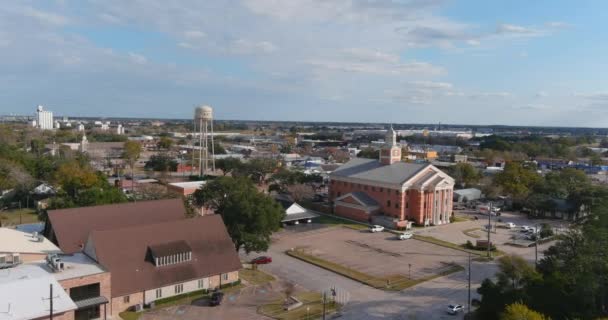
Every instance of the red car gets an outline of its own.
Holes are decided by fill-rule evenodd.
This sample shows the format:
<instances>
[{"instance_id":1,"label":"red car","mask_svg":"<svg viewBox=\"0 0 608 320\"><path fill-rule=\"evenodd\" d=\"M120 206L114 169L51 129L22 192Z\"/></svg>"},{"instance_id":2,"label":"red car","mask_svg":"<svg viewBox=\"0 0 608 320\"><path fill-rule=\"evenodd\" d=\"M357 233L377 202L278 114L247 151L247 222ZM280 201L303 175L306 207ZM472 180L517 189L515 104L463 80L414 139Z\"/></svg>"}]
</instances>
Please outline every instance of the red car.
<instances>
[{"instance_id":1,"label":"red car","mask_svg":"<svg viewBox=\"0 0 608 320\"><path fill-rule=\"evenodd\" d=\"M272 258L267 256L261 256L256 258L251 261L252 264L267 264L272 262Z\"/></svg>"}]
</instances>

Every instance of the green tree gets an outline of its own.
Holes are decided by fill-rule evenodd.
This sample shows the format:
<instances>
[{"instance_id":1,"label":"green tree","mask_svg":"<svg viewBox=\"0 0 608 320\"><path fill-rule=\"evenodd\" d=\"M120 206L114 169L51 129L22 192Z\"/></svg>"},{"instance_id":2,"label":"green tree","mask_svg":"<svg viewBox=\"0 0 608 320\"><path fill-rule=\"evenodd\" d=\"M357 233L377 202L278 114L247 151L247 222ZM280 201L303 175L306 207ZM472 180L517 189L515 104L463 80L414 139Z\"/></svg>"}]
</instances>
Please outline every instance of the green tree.
<instances>
[{"instance_id":1,"label":"green tree","mask_svg":"<svg viewBox=\"0 0 608 320\"><path fill-rule=\"evenodd\" d=\"M267 176L272 173L277 169L278 164L276 160L272 159L255 158L243 163L240 167L233 171L233 175L250 177L249 178L253 181L259 184L261 184L266 181Z\"/></svg>"},{"instance_id":2,"label":"green tree","mask_svg":"<svg viewBox=\"0 0 608 320\"><path fill-rule=\"evenodd\" d=\"M379 159L379 151L371 148L365 148L367 149L362 149L357 155L357 157L361 158L378 159Z\"/></svg>"},{"instance_id":3,"label":"green tree","mask_svg":"<svg viewBox=\"0 0 608 320\"><path fill-rule=\"evenodd\" d=\"M173 146L173 141L171 138L167 137L161 137L157 143L157 146L159 149L168 150Z\"/></svg>"},{"instance_id":4,"label":"green tree","mask_svg":"<svg viewBox=\"0 0 608 320\"><path fill-rule=\"evenodd\" d=\"M542 177L540 175L530 168L524 167L522 163L518 162L510 162L506 164L504 171L496 175L494 182L501 187L503 191L517 200L523 200L528 196L535 185L542 181Z\"/></svg>"},{"instance_id":5,"label":"green tree","mask_svg":"<svg viewBox=\"0 0 608 320\"><path fill-rule=\"evenodd\" d=\"M148 170L163 172L176 172L178 164L176 160L172 157L167 154L163 153L152 155L148 161L146 161L144 168Z\"/></svg>"},{"instance_id":6,"label":"green tree","mask_svg":"<svg viewBox=\"0 0 608 320\"><path fill-rule=\"evenodd\" d=\"M215 164L218 169L222 170L223 175L226 176L227 174L239 169L243 164L241 160L239 158L233 157L227 157L229 158L224 158L216 160Z\"/></svg>"},{"instance_id":7,"label":"green tree","mask_svg":"<svg viewBox=\"0 0 608 320\"><path fill-rule=\"evenodd\" d=\"M458 163L449 169L449 173L455 180L457 184L463 187L469 186L476 183L480 180L481 176L477 169L474 168L471 164L465 163Z\"/></svg>"},{"instance_id":8,"label":"green tree","mask_svg":"<svg viewBox=\"0 0 608 320\"><path fill-rule=\"evenodd\" d=\"M137 161L140 157L142 151L142 147L140 143L132 140L129 140L124 143L122 157L129 166L131 170L131 179L135 180L134 175L134 167ZM134 184L132 184L132 192L134 189Z\"/></svg>"},{"instance_id":9,"label":"green tree","mask_svg":"<svg viewBox=\"0 0 608 320\"><path fill-rule=\"evenodd\" d=\"M248 253L253 251L258 252L267 250L270 243L272 232L277 231L280 227L284 214L283 208L269 196L258 191L250 179L243 177L238 178L228 177L220 177L211 181L205 186L194 193L194 201L199 205L211 208L217 213L221 215L237 251L242 248Z\"/></svg>"},{"instance_id":10,"label":"green tree","mask_svg":"<svg viewBox=\"0 0 608 320\"><path fill-rule=\"evenodd\" d=\"M529 309L525 304L518 302L519 303L514 303L507 306L504 312L500 315L500 320L550 320L550 318L546 317L542 314L533 310Z\"/></svg>"}]
</instances>

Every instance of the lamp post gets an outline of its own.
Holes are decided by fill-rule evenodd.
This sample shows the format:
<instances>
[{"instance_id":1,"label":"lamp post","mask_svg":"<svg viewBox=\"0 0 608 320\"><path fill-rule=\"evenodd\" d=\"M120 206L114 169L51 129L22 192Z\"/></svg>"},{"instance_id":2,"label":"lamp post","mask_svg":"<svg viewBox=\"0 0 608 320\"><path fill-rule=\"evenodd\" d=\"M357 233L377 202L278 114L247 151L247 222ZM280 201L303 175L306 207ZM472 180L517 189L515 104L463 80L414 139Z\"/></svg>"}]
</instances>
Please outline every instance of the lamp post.
<instances>
[{"instance_id":1,"label":"lamp post","mask_svg":"<svg viewBox=\"0 0 608 320\"><path fill-rule=\"evenodd\" d=\"M491 214L493 210L493 204L491 201L489 204L488 220L487 231L487 255L489 259L491 256L490 232L491 228Z\"/></svg>"},{"instance_id":2,"label":"lamp post","mask_svg":"<svg viewBox=\"0 0 608 320\"><path fill-rule=\"evenodd\" d=\"M408 270L409 268L408 273L408 277L411 281L411 265L412 267L411 263L408 263Z\"/></svg>"},{"instance_id":3,"label":"lamp post","mask_svg":"<svg viewBox=\"0 0 608 320\"><path fill-rule=\"evenodd\" d=\"M535 230L534 240L535 238L535 266L538 266L538 240L540 232L539 234L538 230L539 232L539 226L540 225L536 224L535 228L534 232Z\"/></svg>"},{"instance_id":4,"label":"lamp post","mask_svg":"<svg viewBox=\"0 0 608 320\"><path fill-rule=\"evenodd\" d=\"M468 298L467 302L468 310L468 314L472 313L471 312L471 252L469 252L468 257Z\"/></svg>"}]
</instances>

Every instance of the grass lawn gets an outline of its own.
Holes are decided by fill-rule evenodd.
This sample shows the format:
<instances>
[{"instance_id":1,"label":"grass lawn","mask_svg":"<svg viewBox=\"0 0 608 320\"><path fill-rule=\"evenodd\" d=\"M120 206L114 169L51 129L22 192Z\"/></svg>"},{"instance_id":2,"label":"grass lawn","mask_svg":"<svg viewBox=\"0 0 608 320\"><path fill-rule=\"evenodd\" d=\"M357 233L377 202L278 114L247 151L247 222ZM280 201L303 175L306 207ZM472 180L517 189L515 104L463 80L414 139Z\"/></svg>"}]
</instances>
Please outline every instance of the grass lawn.
<instances>
[{"instance_id":1,"label":"grass lawn","mask_svg":"<svg viewBox=\"0 0 608 320\"><path fill-rule=\"evenodd\" d=\"M470 219L466 217L458 216L454 216L453 222L459 222L470 221Z\"/></svg>"},{"instance_id":2,"label":"grass lawn","mask_svg":"<svg viewBox=\"0 0 608 320\"><path fill-rule=\"evenodd\" d=\"M121 318L124 320L138 320L142 313L138 313L130 311L126 311L124 312L119 313L120 318Z\"/></svg>"},{"instance_id":3,"label":"grass lawn","mask_svg":"<svg viewBox=\"0 0 608 320\"><path fill-rule=\"evenodd\" d=\"M342 219L338 217L326 215L321 215L317 218L315 218L314 222L327 225L338 226L342 226L356 230L363 230L369 228L369 224L359 223L353 222L348 220Z\"/></svg>"},{"instance_id":4,"label":"grass lawn","mask_svg":"<svg viewBox=\"0 0 608 320\"><path fill-rule=\"evenodd\" d=\"M446 268L438 274L416 279L410 279L406 276L398 274L381 277L373 276L345 266L308 254L301 250L296 249L285 252L291 256L344 276L375 288L393 291L399 291L418 284L422 282L463 270L461 266L454 264L446 264Z\"/></svg>"},{"instance_id":5,"label":"grass lawn","mask_svg":"<svg viewBox=\"0 0 608 320\"><path fill-rule=\"evenodd\" d=\"M487 257L487 251L483 250L477 250L465 249L464 245L460 245L446 241L442 240L429 236L423 236L414 234L413 238L418 240L423 241L450 248L457 250L466 252L483 257ZM499 250L495 250L491 252L491 257L495 257L503 255L505 253Z\"/></svg>"},{"instance_id":6,"label":"grass lawn","mask_svg":"<svg viewBox=\"0 0 608 320\"><path fill-rule=\"evenodd\" d=\"M258 313L276 319L285 320L308 319L318 319L322 317L323 307L322 297L320 293L314 292L303 292L295 295L303 304L302 306L290 311L285 311L283 308L283 299L279 299L271 303L258 307ZM340 307L331 301L326 304L326 314L330 314L337 310Z\"/></svg>"},{"instance_id":7,"label":"grass lawn","mask_svg":"<svg viewBox=\"0 0 608 320\"><path fill-rule=\"evenodd\" d=\"M4 211L0 212L0 224L3 226L9 226L23 224L36 223L40 221L38 215L34 209L25 208L23 209L17 209Z\"/></svg>"},{"instance_id":8,"label":"grass lawn","mask_svg":"<svg viewBox=\"0 0 608 320\"><path fill-rule=\"evenodd\" d=\"M475 232L482 229L478 228L470 228L472 229L467 229L462 231L464 234L470 237L475 238L480 238L480 235L479 235L473 232Z\"/></svg>"},{"instance_id":9,"label":"grass lawn","mask_svg":"<svg viewBox=\"0 0 608 320\"><path fill-rule=\"evenodd\" d=\"M244 280L253 285L259 285L267 283L272 281L276 279L272 276L259 270L246 269L242 269L240 270L239 271L239 275L240 279Z\"/></svg>"}]
</instances>

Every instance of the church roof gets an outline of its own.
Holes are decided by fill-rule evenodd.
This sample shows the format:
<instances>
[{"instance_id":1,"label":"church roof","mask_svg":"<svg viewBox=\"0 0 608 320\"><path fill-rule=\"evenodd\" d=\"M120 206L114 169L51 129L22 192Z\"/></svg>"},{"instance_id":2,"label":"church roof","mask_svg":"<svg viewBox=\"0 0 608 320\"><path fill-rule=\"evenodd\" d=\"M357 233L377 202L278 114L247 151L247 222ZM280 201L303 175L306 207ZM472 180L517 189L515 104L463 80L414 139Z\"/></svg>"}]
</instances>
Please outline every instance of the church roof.
<instances>
[{"instance_id":1,"label":"church roof","mask_svg":"<svg viewBox=\"0 0 608 320\"><path fill-rule=\"evenodd\" d=\"M348 177L371 181L394 184L402 184L410 179L424 169L430 166L430 164L425 164L398 162L388 165L384 165L375 159L355 158L333 171L330 177Z\"/></svg>"}]
</instances>

